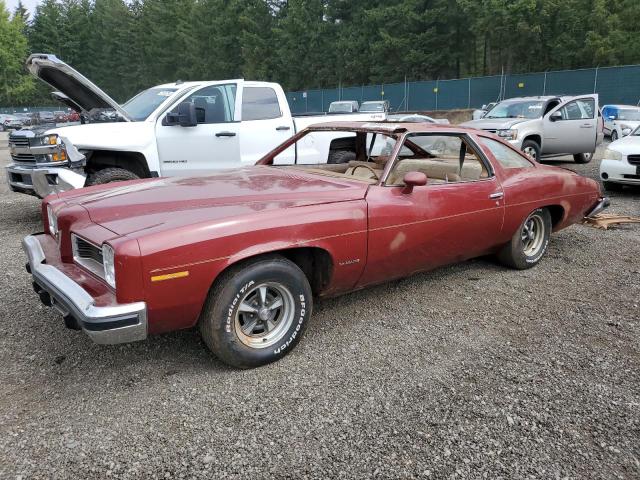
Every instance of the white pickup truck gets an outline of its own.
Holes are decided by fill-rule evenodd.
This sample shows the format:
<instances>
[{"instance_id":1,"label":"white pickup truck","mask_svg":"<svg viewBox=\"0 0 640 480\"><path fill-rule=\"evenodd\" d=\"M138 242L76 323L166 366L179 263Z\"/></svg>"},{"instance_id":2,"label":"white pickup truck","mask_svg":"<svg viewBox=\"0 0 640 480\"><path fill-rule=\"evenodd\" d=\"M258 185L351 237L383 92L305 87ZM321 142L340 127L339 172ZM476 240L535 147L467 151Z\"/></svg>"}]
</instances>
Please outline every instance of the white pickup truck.
<instances>
[{"instance_id":1,"label":"white pickup truck","mask_svg":"<svg viewBox=\"0 0 640 480\"><path fill-rule=\"evenodd\" d=\"M6 168L9 186L14 191L43 197L49 194L92 185L145 177L201 175L214 170L254 164L258 159L297 132L312 124L338 120L377 121L386 119L386 113L304 116L293 118L283 90L279 84L240 80L181 82L159 85L143 91L121 106L85 77L53 55L33 54L27 61L28 71L57 90L55 97L63 100L87 118L101 118L103 122L44 129L27 129L13 132L8 142L13 163ZM292 148L277 157L280 163L341 163L352 159L355 137L336 132L326 135L309 137L302 150Z\"/></svg>"}]
</instances>

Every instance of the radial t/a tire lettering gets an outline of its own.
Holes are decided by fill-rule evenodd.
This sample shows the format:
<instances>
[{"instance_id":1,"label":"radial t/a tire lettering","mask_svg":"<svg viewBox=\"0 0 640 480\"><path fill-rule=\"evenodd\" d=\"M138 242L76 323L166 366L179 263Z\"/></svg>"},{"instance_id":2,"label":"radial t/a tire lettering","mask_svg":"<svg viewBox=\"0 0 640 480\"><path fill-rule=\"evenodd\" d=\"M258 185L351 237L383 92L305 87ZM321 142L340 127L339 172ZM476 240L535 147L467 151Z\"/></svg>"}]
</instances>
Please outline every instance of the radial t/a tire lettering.
<instances>
[{"instance_id":1,"label":"radial t/a tire lettering","mask_svg":"<svg viewBox=\"0 0 640 480\"><path fill-rule=\"evenodd\" d=\"M274 255L250 260L229 269L218 278L210 291L199 321L200 331L204 342L217 357L225 363L238 368L248 368L257 367L280 359L295 347L304 333L312 311L312 291L305 275L296 264L281 256Z\"/></svg>"}]
</instances>

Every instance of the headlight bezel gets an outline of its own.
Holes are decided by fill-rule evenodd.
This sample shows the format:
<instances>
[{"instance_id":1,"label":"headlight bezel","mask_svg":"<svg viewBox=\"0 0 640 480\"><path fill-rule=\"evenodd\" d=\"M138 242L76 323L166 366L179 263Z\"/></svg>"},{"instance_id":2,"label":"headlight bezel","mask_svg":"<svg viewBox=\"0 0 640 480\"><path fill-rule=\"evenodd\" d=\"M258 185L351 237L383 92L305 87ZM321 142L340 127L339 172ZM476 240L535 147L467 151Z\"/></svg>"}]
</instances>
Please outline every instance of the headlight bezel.
<instances>
[{"instance_id":1,"label":"headlight bezel","mask_svg":"<svg viewBox=\"0 0 640 480\"><path fill-rule=\"evenodd\" d=\"M603 155L603 159L611 160L616 161L622 161L623 157L623 153L609 148L606 148Z\"/></svg>"},{"instance_id":2,"label":"headlight bezel","mask_svg":"<svg viewBox=\"0 0 640 480\"><path fill-rule=\"evenodd\" d=\"M115 291L116 287L115 259L115 251L113 247L106 242L102 244L103 270L104 268L104 279Z\"/></svg>"},{"instance_id":3,"label":"headlight bezel","mask_svg":"<svg viewBox=\"0 0 640 480\"><path fill-rule=\"evenodd\" d=\"M47 206L47 220L49 233L54 237L57 238L59 232L57 215L49 203Z\"/></svg>"},{"instance_id":4,"label":"headlight bezel","mask_svg":"<svg viewBox=\"0 0 640 480\"><path fill-rule=\"evenodd\" d=\"M510 128L508 129L500 129L496 130L496 134L500 137L506 140L516 140L518 135L518 131L516 129Z\"/></svg>"}]
</instances>

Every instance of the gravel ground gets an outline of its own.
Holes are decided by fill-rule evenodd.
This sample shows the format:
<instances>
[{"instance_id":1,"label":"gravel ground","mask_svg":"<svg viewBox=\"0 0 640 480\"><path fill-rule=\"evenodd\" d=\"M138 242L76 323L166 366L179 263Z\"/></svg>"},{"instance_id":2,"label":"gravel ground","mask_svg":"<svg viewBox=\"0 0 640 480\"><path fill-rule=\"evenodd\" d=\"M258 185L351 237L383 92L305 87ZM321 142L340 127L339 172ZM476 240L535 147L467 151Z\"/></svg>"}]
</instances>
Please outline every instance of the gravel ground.
<instances>
[{"instance_id":1,"label":"gravel ground","mask_svg":"<svg viewBox=\"0 0 640 480\"><path fill-rule=\"evenodd\" d=\"M59 315L39 304L24 270L20 238L40 228L38 200L13 193L0 183L0 220L3 230L0 347L0 478L415 478L640 478L640 227L627 226L606 232L576 225L553 236L547 258L536 268L521 272L504 269L488 259L471 261L319 303L304 340L291 355L272 365L248 372L228 369L207 352L195 331L180 332L129 345L97 346L83 335L65 329ZM613 194L611 212L640 215L640 190ZM565 165L597 179L598 160L586 166ZM0 150L0 165L7 161L7 149Z\"/></svg>"}]
</instances>

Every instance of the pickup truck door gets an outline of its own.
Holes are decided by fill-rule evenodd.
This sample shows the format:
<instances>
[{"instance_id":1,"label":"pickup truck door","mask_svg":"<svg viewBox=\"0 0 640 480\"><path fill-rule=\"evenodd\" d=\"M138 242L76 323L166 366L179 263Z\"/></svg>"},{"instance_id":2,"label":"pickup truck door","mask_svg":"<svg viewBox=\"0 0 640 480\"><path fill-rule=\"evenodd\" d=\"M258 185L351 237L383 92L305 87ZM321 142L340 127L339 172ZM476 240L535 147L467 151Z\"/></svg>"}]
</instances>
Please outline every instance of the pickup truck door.
<instances>
[{"instance_id":1,"label":"pickup truck door","mask_svg":"<svg viewBox=\"0 0 640 480\"><path fill-rule=\"evenodd\" d=\"M590 153L595 151L598 138L598 94L569 98L548 113L543 117L543 137L542 154L567 154Z\"/></svg>"},{"instance_id":2,"label":"pickup truck door","mask_svg":"<svg viewBox=\"0 0 640 480\"><path fill-rule=\"evenodd\" d=\"M178 125L164 125L163 121L167 112L160 116L156 123L156 136L162 176L186 176L207 174L217 169L231 168L240 166L240 123L235 121L237 113L236 97L237 83L208 85L195 91L180 101L195 103L198 120L198 125L193 127L182 127ZM178 109L176 104L171 111Z\"/></svg>"},{"instance_id":3,"label":"pickup truck door","mask_svg":"<svg viewBox=\"0 0 640 480\"><path fill-rule=\"evenodd\" d=\"M241 94L240 153L242 165L253 165L267 153L282 143L294 134L293 120L289 109L287 100L282 88L275 84L244 82ZM295 164L295 147L291 147L277 157L278 164Z\"/></svg>"}]
</instances>

